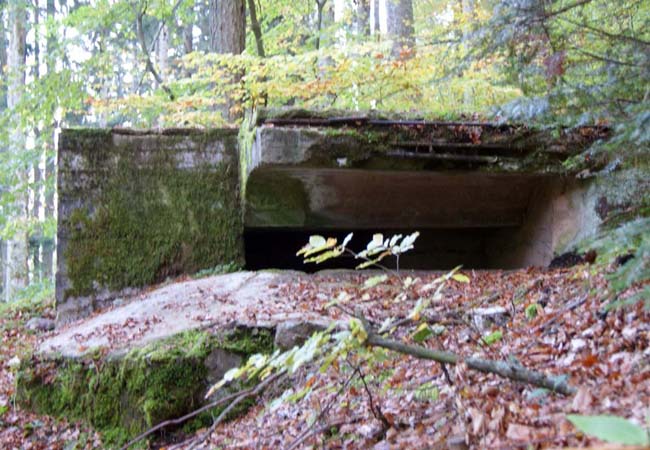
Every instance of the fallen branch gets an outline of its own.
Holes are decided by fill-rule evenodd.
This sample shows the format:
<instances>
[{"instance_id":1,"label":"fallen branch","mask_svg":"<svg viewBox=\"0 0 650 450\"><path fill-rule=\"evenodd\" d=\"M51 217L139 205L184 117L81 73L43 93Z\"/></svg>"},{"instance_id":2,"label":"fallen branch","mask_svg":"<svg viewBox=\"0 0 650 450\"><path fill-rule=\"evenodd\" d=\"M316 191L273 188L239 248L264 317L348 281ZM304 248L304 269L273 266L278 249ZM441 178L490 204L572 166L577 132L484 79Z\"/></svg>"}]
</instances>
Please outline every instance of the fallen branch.
<instances>
[{"instance_id":1,"label":"fallen branch","mask_svg":"<svg viewBox=\"0 0 650 450\"><path fill-rule=\"evenodd\" d=\"M545 332L549 327L557 322L564 314L573 310L585 303L590 295L586 294L581 297L573 301L566 305L563 309L558 312L551 318L542 324L538 326L535 332Z\"/></svg>"},{"instance_id":2,"label":"fallen branch","mask_svg":"<svg viewBox=\"0 0 650 450\"><path fill-rule=\"evenodd\" d=\"M454 353L429 349L424 347L405 344L398 341L383 338L366 329L368 333L367 344L395 351L399 353L406 354L422 359L432 360L444 364L455 365L464 362L468 368L486 373L492 373L502 377L540 387L565 395L572 395L578 390L564 380L547 376L541 373L526 368L515 362L489 360L478 358L464 358Z\"/></svg>"},{"instance_id":3,"label":"fallen branch","mask_svg":"<svg viewBox=\"0 0 650 450\"><path fill-rule=\"evenodd\" d=\"M278 378L283 373L279 372L270 377L253 387L237 392L214 401L199 408L179 418L164 421L149 429L137 436L122 447L121 450L125 450L154 433L168 426L181 424L195 417L204 412L231 401L232 402L220 415L214 422L218 424L233 407L244 399L258 394L261 388L263 389Z\"/></svg>"},{"instance_id":4,"label":"fallen branch","mask_svg":"<svg viewBox=\"0 0 650 450\"><path fill-rule=\"evenodd\" d=\"M240 391L212 402L179 418L164 421L149 429L142 433L122 447L121 450L127 450L127 449L148 436L166 427L181 424L204 412L216 407L224 403L233 400L245 391Z\"/></svg>"},{"instance_id":5,"label":"fallen branch","mask_svg":"<svg viewBox=\"0 0 650 450\"><path fill-rule=\"evenodd\" d=\"M218 417L214 421L208 430L195 440L189 448L189 450L193 450L198 445L207 439L209 436L224 419L230 411L242 401L250 397L255 397L265 390L268 386L286 374L283 370L270 376L252 388L242 393L222 411Z\"/></svg>"}]
</instances>

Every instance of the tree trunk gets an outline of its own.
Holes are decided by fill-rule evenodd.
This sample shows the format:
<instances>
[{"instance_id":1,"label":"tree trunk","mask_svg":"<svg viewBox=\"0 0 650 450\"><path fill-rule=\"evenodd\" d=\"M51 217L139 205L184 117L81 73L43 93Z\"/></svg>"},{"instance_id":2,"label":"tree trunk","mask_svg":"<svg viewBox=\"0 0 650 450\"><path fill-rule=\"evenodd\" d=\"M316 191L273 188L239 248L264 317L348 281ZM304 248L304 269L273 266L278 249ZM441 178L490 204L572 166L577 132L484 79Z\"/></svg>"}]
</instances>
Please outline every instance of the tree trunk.
<instances>
[{"instance_id":1,"label":"tree trunk","mask_svg":"<svg viewBox=\"0 0 650 450\"><path fill-rule=\"evenodd\" d=\"M5 22L5 16L6 2L3 0L0 3L0 79L5 80L6 76L5 69L7 65L7 50L6 31L4 26ZM6 245L5 241L0 239L0 269L2 276L0 279L0 294L3 295L2 300L6 299L4 296L6 291L5 276L4 278L5 268L5 263ZM0 83L0 113L7 107L7 91L5 83Z\"/></svg>"},{"instance_id":2,"label":"tree trunk","mask_svg":"<svg viewBox=\"0 0 650 450\"><path fill-rule=\"evenodd\" d=\"M16 291L26 286L28 274L28 256L26 231L23 225L27 215L27 200L22 188L27 181L26 167L18 172L15 186L18 192L13 206L12 217L18 224L17 230L6 245L4 278L5 282L5 300L12 299ZM8 86L7 105L8 109L15 109L20 103L25 83L26 41L26 10L23 2L10 2L9 7L9 24L11 28L8 54L7 75ZM25 137L18 123L13 123L10 132L10 146L9 150L17 155L25 150Z\"/></svg>"},{"instance_id":3,"label":"tree trunk","mask_svg":"<svg viewBox=\"0 0 650 450\"><path fill-rule=\"evenodd\" d=\"M317 50L321 48L330 46L331 42L330 36L324 31L330 27L335 22L334 3L327 0L316 0L317 8L317 29L316 48Z\"/></svg>"},{"instance_id":4,"label":"tree trunk","mask_svg":"<svg viewBox=\"0 0 650 450\"><path fill-rule=\"evenodd\" d=\"M224 54L230 53L235 54L241 54L245 48L245 0L210 0L210 49L214 52Z\"/></svg>"},{"instance_id":5,"label":"tree trunk","mask_svg":"<svg viewBox=\"0 0 650 450\"><path fill-rule=\"evenodd\" d=\"M213 0L203 0L195 2L194 10L197 15L197 19L196 23L201 32L196 44L196 50L201 51L210 51L211 31L211 25L214 19L216 21L216 0L214 1L214 11L212 7L213 5Z\"/></svg>"},{"instance_id":6,"label":"tree trunk","mask_svg":"<svg viewBox=\"0 0 650 450\"><path fill-rule=\"evenodd\" d=\"M45 157L45 201L44 210L45 220L53 220L55 211L54 198L54 194L55 188L52 186L56 176L55 163L55 145L56 133L52 131L50 141L46 148ZM50 238L43 243L42 257L43 275L44 279L50 279L53 281L54 272L54 238ZM46 35L46 69L48 74L52 73L55 68L54 54L57 40L52 30L48 29ZM53 23L56 10L55 0L47 0L46 11L48 20L48 24Z\"/></svg>"},{"instance_id":7,"label":"tree trunk","mask_svg":"<svg viewBox=\"0 0 650 450\"><path fill-rule=\"evenodd\" d=\"M29 269L29 282L42 281L41 248L41 244L43 240L41 214L42 203L41 201L45 185L44 172L41 168L41 163L45 154L45 147L40 146L41 138L41 129L38 125L33 128L34 137L36 144L42 151L34 161L31 169L29 173L33 174L34 183L28 195L31 200L31 208L28 212L31 221L39 225L36 229L36 233L28 237L28 250L30 254L31 266ZM40 19L40 7L37 1L34 6L33 15L34 47L33 51L34 59L34 65L32 69L32 76L34 80L40 79L40 69L42 56L40 29L39 25Z\"/></svg>"},{"instance_id":8,"label":"tree trunk","mask_svg":"<svg viewBox=\"0 0 650 450\"><path fill-rule=\"evenodd\" d=\"M361 37L366 37L370 35L370 0L356 0L356 9L355 18L356 26L355 26L357 35Z\"/></svg>"},{"instance_id":9,"label":"tree trunk","mask_svg":"<svg viewBox=\"0 0 650 450\"><path fill-rule=\"evenodd\" d=\"M248 6L249 14L251 21L251 27L254 34L258 55L261 57L265 57L265 53L263 43L263 39L259 22L257 16L256 8L255 4L255 0L248 0Z\"/></svg>"},{"instance_id":10,"label":"tree trunk","mask_svg":"<svg viewBox=\"0 0 650 450\"><path fill-rule=\"evenodd\" d=\"M168 28L167 25L163 25L160 31L156 47L157 51L157 55L158 69L162 80L165 81L167 76L168 66L169 38Z\"/></svg>"},{"instance_id":11,"label":"tree trunk","mask_svg":"<svg viewBox=\"0 0 650 450\"><path fill-rule=\"evenodd\" d=\"M6 79L5 69L7 64L7 50L6 31L4 26L5 22L5 2L1 0L0 5L0 79ZM7 105L7 100L6 96L7 92L5 83L0 83L0 110L4 109Z\"/></svg>"},{"instance_id":12,"label":"tree trunk","mask_svg":"<svg viewBox=\"0 0 650 450\"><path fill-rule=\"evenodd\" d=\"M183 26L183 46L184 54L190 54L193 50L193 26L194 25L191 24Z\"/></svg>"},{"instance_id":13,"label":"tree trunk","mask_svg":"<svg viewBox=\"0 0 650 450\"><path fill-rule=\"evenodd\" d=\"M373 0L373 19L374 17L373 34L376 35L378 39L379 38L381 34L380 11L380 0Z\"/></svg>"},{"instance_id":14,"label":"tree trunk","mask_svg":"<svg viewBox=\"0 0 650 450\"><path fill-rule=\"evenodd\" d=\"M413 11L412 0L386 0L387 4L388 22L388 33L391 39L393 39L392 54L394 58L403 58L411 56L409 50L413 48Z\"/></svg>"},{"instance_id":15,"label":"tree trunk","mask_svg":"<svg viewBox=\"0 0 650 450\"><path fill-rule=\"evenodd\" d=\"M209 0L210 32L210 51L221 54L241 54L245 48L245 31L246 15L245 0ZM227 88L225 97L225 105L219 107L225 120L232 122L242 115L241 111L238 107L241 102L239 96ZM235 69L221 82L232 87L242 78L243 74L239 70Z\"/></svg>"}]
</instances>

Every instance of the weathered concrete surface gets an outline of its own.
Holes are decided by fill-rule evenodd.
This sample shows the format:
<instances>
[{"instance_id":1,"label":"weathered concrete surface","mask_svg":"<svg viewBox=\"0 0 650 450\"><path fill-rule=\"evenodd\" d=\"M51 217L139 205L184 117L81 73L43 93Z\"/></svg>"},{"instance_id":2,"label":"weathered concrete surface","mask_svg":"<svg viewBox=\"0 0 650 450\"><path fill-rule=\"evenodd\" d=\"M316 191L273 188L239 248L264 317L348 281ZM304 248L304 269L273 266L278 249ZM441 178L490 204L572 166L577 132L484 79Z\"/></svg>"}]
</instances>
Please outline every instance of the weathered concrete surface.
<instances>
[{"instance_id":1,"label":"weathered concrete surface","mask_svg":"<svg viewBox=\"0 0 650 450\"><path fill-rule=\"evenodd\" d=\"M208 328L223 329L224 327L275 328L277 324L298 319L327 324L326 319L314 313L293 314L289 311L272 316L264 314L264 303L273 297L278 285L298 275L293 272L239 272L172 284L138 296L126 304L58 329L55 334L41 343L37 353L44 355L58 354L66 358L79 358L102 348L110 348L112 352L119 352L127 348L131 349L184 332Z\"/></svg>"},{"instance_id":2,"label":"weathered concrete surface","mask_svg":"<svg viewBox=\"0 0 650 450\"><path fill-rule=\"evenodd\" d=\"M237 130L176 130L152 131L78 129L63 131L60 138L58 172L58 261L56 290L58 323L62 324L87 315L119 296L133 295L133 289L157 283L167 278L224 264L243 264L242 228L238 192Z\"/></svg>"},{"instance_id":3,"label":"weathered concrete surface","mask_svg":"<svg viewBox=\"0 0 650 450\"><path fill-rule=\"evenodd\" d=\"M242 135L246 137L240 158L246 232L260 248L247 247L247 256L257 268L262 267L267 255L274 255L294 242L286 235L292 231L309 230L323 234L353 231L377 230L387 233L418 229L421 233L416 251L404 258L404 266L421 269L448 269L458 264L476 268L510 268L547 265L554 256L597 231L603 219L596 214L596 199L592 181L577 180L562 164L570 157L584 150L597 139L607 138L608 129L601 127L547 131L514 124L430 121L399 115L390 117L373 112L354 115L342 111L261 110L244 124ZM274 230L286 239L273 239Z\"/></svg>"},{"instance_id":4,"label":"weathered concrete surface","mask_svg":"<svg viewBox=\"0 0 650 450\"><path fill-rule=\"evenodd\" d=\"M127 440L162 421L182 416L206 402L204 396L211 385L220 380L227 371L238 366L253 353L269 353L278 345L301 345L314 329L326 327L332 321L309 311L297 311L294 304L282 302L279 287L303 275L290 272L241 272L178 283L158 288L131 299L127 303L96 315L59 328L42 342L30 360L23 361L17 375L17 400L24 408L44 414L65 417L69 420L85 420L102 432L106 443L111 447L121 445ZM202 421L194 427L206 426Z\"/></svg>"},{"instance_id":5,"label":"weathered concrete surface","mask_svg":"<svg viewBox=\"0 0 650 450\"><path fill-rule=\"evenodd\" d=\"M478 172L400 171L345 169L321 169L277 168L251 175L248 183L245 223L247 227L277 227L350 229L403 228L481 228L519 226L523 223L532 193L548 176L532 174L490 174Z\"/></svg>"}]
</instances>

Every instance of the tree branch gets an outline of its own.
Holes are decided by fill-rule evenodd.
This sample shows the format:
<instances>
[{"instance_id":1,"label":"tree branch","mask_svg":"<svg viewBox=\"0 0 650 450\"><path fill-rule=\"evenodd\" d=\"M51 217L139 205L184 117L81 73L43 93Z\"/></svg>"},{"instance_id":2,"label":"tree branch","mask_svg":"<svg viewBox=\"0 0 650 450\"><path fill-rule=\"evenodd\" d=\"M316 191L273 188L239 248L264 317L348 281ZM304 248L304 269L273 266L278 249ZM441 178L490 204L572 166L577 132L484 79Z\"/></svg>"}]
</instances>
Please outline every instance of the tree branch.
<instances>
[{"instance_id":1,"label":"tree branch","mask_svg":"<svg viewBox=\"0 0 650 450\"><path fill-rule=\"evenodd\" d=\"M646 46L650 46L650 42L631 36L625 34L621 34L611 33L604 30L595 27L585 23L581 23L564 17L558 19L579 27L584 28L598 34L600 34L608 38L622 40Z\"/></svg>"},{"instance_id":2,"label":"tree branch","mask_svg":"<svg viewBox=\"0 0 650 450\"><path fill-rule=\"evenodd\" d=\"M270 385L286 374L283 370L270 376L252 388L239 394L233 402L226 407L214 421L208 430L193 442L189 449L191 450L204 441L217 427L237 404L250 397L255 397L265 390Z\"/></svg>"},{"instance_id":3,"label":"tree branch","mask_svg":"<svg viewBox=\"0 0 650 450\"><path fill-rule=\"evenodd\" d=\"M251 21L251 26L254 36L256 44L258 55L263 58L265 54L261 29L259 21L257 17L255 1L253 0L248 0L248 4L249 14Z\"/></svg>"},{"instance_id":4,"label":"tree branch","mask_svg":"<svg viewBox=\"0 0 650 450\"><path fill-rule=\"evenodd\" d=\"M502 377L540 387L565 395L571 395L577 392L576 388L570 385L564 380L547 376L541 373L527 369L515 362L496 361L477 358L464 358L454 353L428 349L424 347L404 344L400 342L383 338L373 333L372 330L366 329L368 333L367 345L384 348L423 359L432 360L440 363L453 365L464 362L471 369L487 373L492 373Z\"/></svg>"},{"instance_id":5,"label":"tree branch","mask_svg":"<svg viewBox=\"0 0 650 450\"><path fill-rule=\"evenodd\" d=\"M214 408L222 404L232 401L222 412L215 421L208 433L213 430L233 408L240 402L249 397L257 395L269 385L285 374L282 372L277 372L260 383L250 388L236 392L227 396L214 401L199 408L179 418L165 421L145 431L119 449L126 450L148 436L168 426L181 424L191 419L204 412ZM208 434L206 433L198 442L203 441Z\"/></svg>"},{"instance_id":6,"label":"tree branch","mask_svg":"<svg viewBox=\"0 0 650 450\"><path fill-rule=\"evenodd\" d=\"M206 411L216 407L226 402L233 400L246 391L240 391L212 402L179 418L164 421L142 433L122 447L121 450L125 450L157 431L168 426L181 424L194 417Z\"/></svg>"},{"instance_id":7,"label":"tree branch","mask_svg":"<svg viewBox=\"0 0 650 450\"><path fill-rule=\"evenodd\" d=\"M577 52L589 57L605 62L612 64L633 67L643 67L642 65L614 59L604 56L592 53L588 51L580 49L581 48L573 47Z\"/></svg>"},{"instance_id":8,"label":"tree branch","mask_svg":"<svg viewBox=\"0 0 650 450\"><path fill-rule=\"evenodd\" d=\"M164 82L156 70L151 60L149 52L146 43L142 22L144 13L147 8L137 11L136 22L136 32L139 43L140 46L145 58L146 69L151 73L155 80L168 95L169 99L173 101L175 98L171 90L164 83Z\"/></svg>"}]
</instances>

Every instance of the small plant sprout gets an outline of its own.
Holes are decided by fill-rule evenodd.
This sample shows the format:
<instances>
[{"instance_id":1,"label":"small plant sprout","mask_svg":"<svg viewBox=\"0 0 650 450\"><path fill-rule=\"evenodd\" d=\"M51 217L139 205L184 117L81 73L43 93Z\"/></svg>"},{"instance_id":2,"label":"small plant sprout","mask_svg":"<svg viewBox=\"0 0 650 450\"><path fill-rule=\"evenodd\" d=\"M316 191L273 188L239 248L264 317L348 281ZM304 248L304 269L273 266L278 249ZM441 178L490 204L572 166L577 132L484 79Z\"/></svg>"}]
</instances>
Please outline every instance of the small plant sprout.
<instances>
[{"instance_id":1,"label":"small plant sprout","mask_svg":"<svg viewBox=\"0 0 650 450\"><path fill-rule=\"evenodd\" d=\"M352 255L356 258L365 261L356 266L356 269L364 269L373 266L384 268L380 263L385 257L394 256L396 259L396 271L399 272L399 259L402 254L414 248L414 243L419 235L417 231L406 236L400 234L394 235L389 238L384 238L384 234L378 233L374 234L372 240L367 244L366 249L358 253L346 248L353 236L353 233L348 234L341 245L337 245L338 241L334 238L328 238L318 235L310 236L308 244L303 247L297 252L296 256L303 256L305 263L314 263L318 264L341 255L346 252Z\"/></svg>"}]
</instances>

